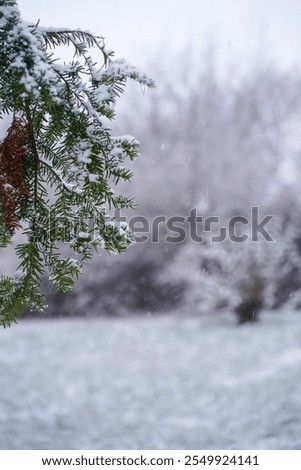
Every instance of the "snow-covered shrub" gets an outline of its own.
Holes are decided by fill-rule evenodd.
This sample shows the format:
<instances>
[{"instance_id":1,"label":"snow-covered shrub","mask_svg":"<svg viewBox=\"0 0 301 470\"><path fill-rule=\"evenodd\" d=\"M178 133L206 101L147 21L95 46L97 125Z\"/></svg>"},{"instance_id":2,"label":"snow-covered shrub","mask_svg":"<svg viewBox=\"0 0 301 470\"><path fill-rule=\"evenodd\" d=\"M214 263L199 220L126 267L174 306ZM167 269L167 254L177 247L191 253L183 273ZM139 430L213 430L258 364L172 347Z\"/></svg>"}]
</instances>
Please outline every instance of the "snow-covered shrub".
<instances>
[{"instance_id":1,"label":"snow-covered shrub","mask_svg":"<svg viewBox=\"0 0 301 470\"><path fill-rule=\"evenodd\" d=\"M258 302L258 307L275 308L288 301L293 293L298 291L301 287L301 276L300 253L297 242L300 235L296 226L287 223L283 217L278 215L270 223L268 232L274 241L268 241L259 236L257 241L252 241L252 231L244 227L243 232L249 238L243 242L236 242L227 237L223 242L212 242L211 237L218 234L213 232L209 235L203 232L204 242L200 243L188 241L170 263L165 272L163 278L176 281L186 281L188 285L185 296L186 303L195 310L201 312L215 312L221 309L235 311L240 315L240 307L245 302ZM225 215L221 220L221 226L228 221Z\"/></svg>"}]
</instances>

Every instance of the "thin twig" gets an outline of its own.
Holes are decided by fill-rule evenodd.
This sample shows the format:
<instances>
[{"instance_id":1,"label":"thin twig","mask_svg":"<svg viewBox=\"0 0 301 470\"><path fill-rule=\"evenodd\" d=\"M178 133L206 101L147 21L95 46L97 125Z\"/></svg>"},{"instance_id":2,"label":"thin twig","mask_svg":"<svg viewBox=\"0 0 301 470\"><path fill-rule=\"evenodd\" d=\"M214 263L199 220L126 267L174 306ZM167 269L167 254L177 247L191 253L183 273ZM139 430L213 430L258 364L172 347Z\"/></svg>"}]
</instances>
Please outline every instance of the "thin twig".
<instances>
[{"instance_id":1,"label":"thin twig","mask_svg":"<svg viewBox=\"0 0 301 470\"><path fill-rule=\"evenodd\" d=\"M27 106L26 109L26 114L28 125L30 138L31 142L31 146L33 153L35 161L34 170L34 202L35 214L36 212L38 197L38 173L40 162L40 160L37 148L34 130L32 117L29 106Z\"/></svg>"}]
</instances>

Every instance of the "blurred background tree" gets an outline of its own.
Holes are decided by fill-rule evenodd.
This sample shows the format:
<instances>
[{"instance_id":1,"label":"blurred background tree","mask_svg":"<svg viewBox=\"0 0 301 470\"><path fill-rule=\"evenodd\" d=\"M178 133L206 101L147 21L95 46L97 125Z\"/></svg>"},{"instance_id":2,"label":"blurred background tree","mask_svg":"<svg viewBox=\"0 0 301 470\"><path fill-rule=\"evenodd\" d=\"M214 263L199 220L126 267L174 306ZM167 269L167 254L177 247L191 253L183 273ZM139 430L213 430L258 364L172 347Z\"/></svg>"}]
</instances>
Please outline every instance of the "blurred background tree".
<instances>
[{"instance_id":1,"label":"blurred background tree","mask_svg":"<svg viewBox=\"0 0 301 470\"><path fill-rule=\"evenodd\" d=\"M239 65L230 68L226 79L221 78L215 65L215 51L211 44L197 58L187 51L170 62L149 66L153 69L157 87L148 98L140 101L130 87L118 109L119 117L113 129L118 132L125 127L140 139L142 157L135 162L135 173L130 190L138 203L137 213L151 220L158 216L189 216L189 210L195 208L201 216L218 215L225 223L234 215L249 217L251 206L259 206L261 215L271 214L275 216L269 227L274 235L274 243L262 241L250 244L234 244L227 241L223 244L199 244L187 239L179 243L165 243L165 237L168 231L161 223L158 243L145 242L137 244L116 260L105 254L85 268L85 275L74 293L64 297L48 288L48 315L108 315L153 314L177 310L195 312L235 311L245 297L246 290L251 289L254 269L261 285L260 294L261 307L278 308L288 302L295 306L299 306L300 270L300 201L299 190L301 142L299 138L301 101L299 88L300 76L296 70L283 71L267 59L242 72ZM135 215L130 211L123 213L129 217ZM128 189L124 186L122 190L127 194ZM141 115L145 116L143 120L136 118Z\"/></svg>"},{"instance_id":2,"label":"blurred background tree","mask_svg":"<svg viewBox=\"0 0 301 470\"><path fill-rule=\"evenodd\" d=\"M221 217L221 225L235 215L250 217L251 206L258 206L262 215L271 214L275 216L269 226L275 242L260 241L243 244L226 241L220 244L210 244L207 236L203 244L193 242L188 238L180 243L165 243L168 231L162 223L158 243L139 243L116 261L104 255L86 270L86 274L75 293L63 299L57 294L49 293L50 315L104 315L153 314L177 310L195 312L238 311L248 294L257 295L261 308L279 308L287 302L299 306L300 270L300 202L299 189L301 144L299 137L301 100L299 88L300 76L294 71L284 72L268 61L257 63L243 74L238 67L231 69L227 80L221 79L216 71L214 49L210 45L196 61L187 53L179 57L171 64L157 65L155 76L157 87L150 98L139 102L130 90L124 101L116 128L127 126L142 143L142 157L136 164L132 190L139 204L137 213L151 220L158 216L188 216L190 209L195 208L201 216L217 215ZM136 118L140 114L146 117L142 120ZM134 214L127 211L126 216L130 217ZM200 224L199 233L204 235Z\"/></svg>"}]
</instances>

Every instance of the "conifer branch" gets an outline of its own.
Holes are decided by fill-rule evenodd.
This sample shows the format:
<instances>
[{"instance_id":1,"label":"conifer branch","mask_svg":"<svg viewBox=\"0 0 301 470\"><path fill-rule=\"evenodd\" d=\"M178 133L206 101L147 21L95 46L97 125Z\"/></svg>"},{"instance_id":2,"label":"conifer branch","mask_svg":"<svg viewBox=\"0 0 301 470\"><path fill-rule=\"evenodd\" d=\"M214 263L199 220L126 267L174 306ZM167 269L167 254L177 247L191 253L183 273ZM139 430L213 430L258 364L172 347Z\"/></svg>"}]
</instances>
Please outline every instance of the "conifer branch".
<instances>
[{"instance_id":1,"label":"conifer branch","mask_svg":"<svg viewBox=\"0 0 301 470\"><path fill-rule=\"evenodd\" d=\"M112 226L115 217L107 215L107 208L133 207L133 200L122 195L115 197L111 184L130 180L131 172L121 163L128 159L132 160L139 154L139 145L134 138L113 136L110 130L104 124L104 119L113 119L115 115L112 105L123 91L127 78L152 87L153 82L133 67L122 61L111 60L112 54L106 52L103 38L82 30L41 28L38 21L30 26L22 20L15 0L0 1L0 78L0 118L8 112L14 116L13 122L4 141L0 145L0 247L5 248L10 242L13 231L20 229L28 242L16 246L16 253L20 261L19 267L14 276L0 276L0 325L8 326L19 318L27 307L36 311L44 311L44 297L39 285L47 267L50 273L49 280L59 289L65 292L71 289L79 275L84 261L90 260L94 251L122 252L134 241L129 231L120 234ZM78 61L59 65L51 50L61 45L74 47ZM97 240L92 240L87 222L91 218L102 221L102 230ZM77 259L66 258L60 247L66 229L70 237L69 244ZM62 221L62 226L50 236L49 227L49 206L57 218ZM101 51L101 63L98 67L88 54L92 46ZM80 233L74 224L69 227L69 217L75 213Z\"/></svg>"}]
</instances>

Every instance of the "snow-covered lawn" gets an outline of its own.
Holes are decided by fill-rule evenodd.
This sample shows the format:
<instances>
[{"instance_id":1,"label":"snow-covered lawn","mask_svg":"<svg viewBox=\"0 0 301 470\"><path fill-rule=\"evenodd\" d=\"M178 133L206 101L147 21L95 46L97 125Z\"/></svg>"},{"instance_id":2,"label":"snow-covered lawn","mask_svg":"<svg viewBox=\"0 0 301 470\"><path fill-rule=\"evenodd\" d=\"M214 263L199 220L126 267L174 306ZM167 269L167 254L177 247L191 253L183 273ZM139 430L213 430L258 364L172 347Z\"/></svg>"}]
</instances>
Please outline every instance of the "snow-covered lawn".
<instances>
[{"instance_id":1,"label":"snow-covered lawn","mask_svg":"<svg viewBox=\"0 0 301 470\"><path fill-rule=\"evenodd\" d=\"M301 449L301 313L266 313L258 325L237 327L232 318L227 316L199 317L166 316L150 318L24 321L9 329L0 331L0 449L215 449L271 449Z\"/></svg>"}]
</instances>

